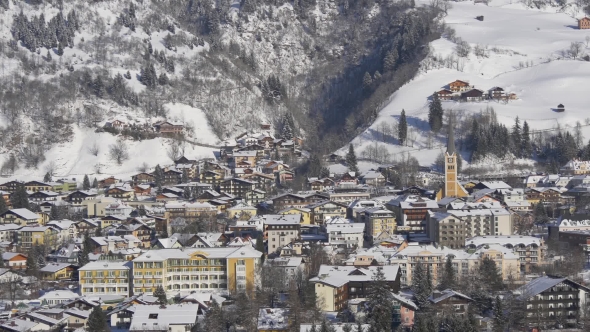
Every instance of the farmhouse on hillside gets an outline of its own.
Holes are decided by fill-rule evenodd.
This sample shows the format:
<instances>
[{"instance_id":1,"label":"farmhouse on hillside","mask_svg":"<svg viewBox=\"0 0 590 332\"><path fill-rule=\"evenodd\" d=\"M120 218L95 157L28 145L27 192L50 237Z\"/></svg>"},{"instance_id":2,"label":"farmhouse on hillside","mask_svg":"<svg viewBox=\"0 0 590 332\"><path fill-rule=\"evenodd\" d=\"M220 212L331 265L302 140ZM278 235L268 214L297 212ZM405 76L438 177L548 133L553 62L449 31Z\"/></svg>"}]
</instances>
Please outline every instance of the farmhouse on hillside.
<instances>
[{"instance_id":1,"label":"farmhouse on hillside","mask_svg":"<svg viewBox=\"0 0 590 332\"><path fill-rule=\"evenodd\" d=\"M590 18L586 17L583 18L578 20L578 29L590 29Z\"/></svg>"},{"instance_id":2,"label":"farmhouse on hillside","mask_svg":"<svg viewBox=\"0 0 590 332\"><path fill-rule=\"evenodd\" d=\"M462 100L471 101L481 101L483 98L483 91L478 89L472 89L468 91L461 94L461 98Z\"/></svg>"},{"instance_id":3,"label":"farmhouse on hillside","mask_svg":"<svg viewBox=\"0 0 590 332\"><path fill-rule=\"evenodd\" d=\"M449 84L449 89L454 92L460 92L467 91L470 87L469 83L464 81L458 80L455 81L450 83Z\"/></svg>"}]
</instances>

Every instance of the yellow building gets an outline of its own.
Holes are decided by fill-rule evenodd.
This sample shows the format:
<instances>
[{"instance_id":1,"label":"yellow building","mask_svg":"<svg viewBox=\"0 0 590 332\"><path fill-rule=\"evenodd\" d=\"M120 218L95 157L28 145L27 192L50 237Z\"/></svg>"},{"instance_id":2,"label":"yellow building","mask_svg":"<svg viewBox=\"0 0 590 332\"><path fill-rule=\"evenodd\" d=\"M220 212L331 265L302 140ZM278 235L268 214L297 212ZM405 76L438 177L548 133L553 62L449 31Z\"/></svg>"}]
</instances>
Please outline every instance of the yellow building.
<instances>
[{"instance_id":1,"label":"yellow building","mask_svg":"<svg viewBox=\"0 0 590 332\"><path fill-rule=\"evenodd\" d=\"M71 264L67 263L50 263L45 266L39 270L40 275L43 280L52 281L56 281L70 279L72 278L72 275L75 269Z\"/></svg>"},{"instance_id":2,"label":"yellow building","mask_svg":"<svg viewBox=\"0 0 590 332\"><path fill-rule=\"evenodd\" d=\"M61 193L62 192L68 192L75 191L77 188L77 182L73 181L66 181L58 180L60 181L48 183L52 186L52 191Z\"/></svg>"},{"instance_id":3,"label":"yellow building","mask_svg":"<svg viewBox=\"0 0 590 332\"><path fill-rule=\"evenodd\" d=\"M96 261L87 264L79 269L79 279L81 295L84 296L111 295L122 295L127 297L131 295L130 274L132 262Z\"/></svg>"},{"instance_id":4,"label":"yellow building","mask_svg":"<svg viewBox=\"0 0 590 332\"><path fill-rule=\"evenodd\" d=\"M442 189L438 192L436 197L437 201L447 197L457 197L459 198L468 196L468 193L458 180L458 169L457 160L458 156L456 152L454 140L452 122L449 126L449 133L446 153L444 154L445 160L445 182Z\"/></svg>"},{"instance_id":5,"label":"yellow building","mask_svg":"<svg viewBox=\"0 0 590 332\"><path fill-rule=\"evenodd\" d=\"M238 205L231 207L226 210L229 218L231 219L246 218L247 216L247 219L241 219L244 220L249 220L251 216L252 217L256 216L257 214L257 208L255 207L243 204L238 204Z\"/></svg>"},{"instance_id":6,"label":"yellow building","mask_svg":"<svg viewBox=\"0 0 590 332\"><path fill-rule=\"evenodd\" d=\"M48 217L47 215L43 216L44 215L37 214L27 209L23 208L15 209L8 210L1 215L0 214L0 219L2 224L16 224L21 226L34 225L39 224L43 225L46 221Z\"/></svg>"},{"instance_id":7,"label":"yellow building","mask_svg":"<svg viewBox=\"0 0 590 332\"><path fill-rule=\"evenodd\" d=\"M279 214L284 215L301 215L302 219L301 224L309 225L311 222L312 217L311 214L311 210L307 208L303 208L291 207L280 211Z\"/></svg>"},{"instance_id":8,"label":"yellow building","mask_svg":"<svg viewBox=\"0 0 590 332\"><path fill-rule=\"evenodd\" d=\"M17 241L18 247L23 250L27 250L31 248L35 245L45 245L51 247L55 245L57 241L57 231L51 227L47 226L27 226L20 229L16 231L17 237Z\"/></svg>"},{"instance_id":9,"label":"yellow building","mask_svg":"<svg viewBox=\"0 0 590 332\"><path fill-rule=\"evenodd\" d=\"M26 191L38 192L39 191L52 191L52 186L50 183L46 183L38 181L29 181L24 184Z\"/></svg>"},{"instance_id":10,"label":"yellow building","mask_svg":"<svg viewBox=\"0 0 590 332\"><path fill-rule=\"evenodd\" d=\"M150 250L133 260L133 290L135 294L143 293L152 294L159 285L169 292L184 292L188 294L193 291L206 290L226 290L233 293L237 291L254 291L257 281L257 272L262 254L248 246L243 247L166 249Z\"/></svg>"}]
</instances>

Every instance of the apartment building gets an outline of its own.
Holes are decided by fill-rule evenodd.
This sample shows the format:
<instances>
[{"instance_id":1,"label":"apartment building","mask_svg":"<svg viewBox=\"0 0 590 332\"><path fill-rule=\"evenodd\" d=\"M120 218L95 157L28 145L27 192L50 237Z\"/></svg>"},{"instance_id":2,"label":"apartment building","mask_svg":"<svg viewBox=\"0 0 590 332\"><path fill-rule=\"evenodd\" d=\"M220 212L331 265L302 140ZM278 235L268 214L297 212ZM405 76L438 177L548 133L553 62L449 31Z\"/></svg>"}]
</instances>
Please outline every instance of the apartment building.
<instances>
[{"instance_id":1,"label":"apartment building","mask_svg":"<svg viewBox=\"0 0 590 332\"><path fill-rule=\"evenodd\" d=\"M384 266L372 266L359 268L352 266L339 266L321 265L319 271L318 276L309 280L315 284L315 292L316 296L320 301L323 311L339 311L346 308L349 299L364 298L367 296L375 274L381 269L385 277L387 285L391 291L397 293L400 288L400 269L398 265Z\"/></svg>"},{"instance_id":2,"label":"apartment building","mask_svg":"<svg viewBox=\"0 0 590 332\"><path fill-rule=\"evenodd\" d=\"M310 210L311 214L311 218L314 224L323 225L327 219L338 217L346 217L347 213L347 205L341 203L329 201L320 202L306 206L306 208Z\"/></svg>"},{"instance_id":3,"label":"apartment building","mask_svg":"<svg viewBox=\"0 0 590 332\"><path fill-rule=\"evenodd\" d=\"M427 216L429 210L434 210L439 208L437 202L426 198L415 195L406 195L390 201L385 205L388 209L394 212L398 219L398 230L400 231L412 233L420 233L425 231L425 225L423 221Z\"/></svg>"},{"instance_id":4,"label":"apartment building","mask_svg":"<svg viewBox=\"0 0 590 332\"><path fill-rule=\"evenodd\" d=\"M471 238L466 240L465 245L467 248L472 250L483 246L496 244L502 246L511 250L518 256L521 270L530 273L534 266L542 263L545 257L547 248L543 239L531 236L511 235L505 236L480 236Z\"/></svg>"},{"instance_id":5,"label":"apartment building","mask_svg":"<svg viewBox=\"0 0 590 332\"><path fill-rule=\"evenodd\" d=\"M153 250L144 253L133 260L133 290L135 294L144 293L153 294L157 286L162 286L167 292L179 292L188 294L193 291L206 290L215 290L227 292L246 291L253 291L257 282L258 277L256 273L262 254L251 247L246 246L242 247L208 248L165 249Z\"/></svg>"},{"instance_id":6,"label":"apartment building","mask_svg":"<svg viewBox=\"0 0 590 332\"><path fill-rule=\"evenodd\" d=\"M359 221L365 224L365 235L371 240L383 232L386 232L390 234L394 234L398 226L396 219L396 215L392 211L377 207L373 208L366 209L360 213L359 217L361 217Z\"/></svg>"},{"instance_id":7,"label":"apartment building","mask_svg":"<svg viewBox=\"0 0 590 332\"><path fill-rule=\"evenodd\" d=\"M481 235L485 236L500 235L500 236L513 234L513 229L512 214L505 209L498 208L492 209L474 209L450 210L443 212L428 211L426 218L426 232L431 240L437 244L454 248L460 248L464 247L465 239Z\"/></svg>"},{"instance_id":8,"label":"apartment building","mask_svg":"<svg viewBox=\"0 0 590 332\"><path fill-rule=\"evenodd\" d=\"M286 245L292 243L301 239L301 223L302 219L301 215L263 215L265 233L267 240L267 248L268 254L275 252Z\"/></svg>"},{"instance_id":9,"label":"apartment building","mask_svg":"<svg viewBox=\"0 0 590 332\"><path fill-rule=\"evenodd\" d=\"M88 296L113 295L122 295L127 297L131 296L131 274L132 262L95 261L85 265L78 270L81 296Z\"/></svg>"},{"instance_id":10,"label":"apartment building","mask_svg":"<svg viewBox=\"0 0 590 332\"><path fill-rule=\"evenodd\" d=\"M217 208L209 203L203 203L195 202L193 203L176 201L174 202L169 202L165 204L165 218L169 226L172 221L179 219L183 219L186 223L190 223L195 222L202 218L212 217L216 216L218 211Z\"/></svg>"},{"instance_id":11,"label":"apartment building","mask_svg":"<svg viewBox=\"0 0 590 332\"><path fill-rule=\"evenodd\" d=\"M326 225L326 229L328 236L329 244L336 247L355 248L364 248L364 241L365 223L333 223Z\"/></svg>"},{"instance_id":12,"label":"apartment building","mask_svg":"<svg viewBox=\"0 0 590 332\"><path fill-rule=\"evenodd\" d=\"M46 220L43 216L35 213L27 209L23 208L13 209L8 210L0 215L0 224L17 224L23 226L39 224L43 225Z\"/></svg>"},{"instance_id":13,"label":"apartment building","mask_svg":"<svg viewBox=\"0 0 590 332\"><path fill-rule=\"evenodd\" d=\"M28 250L34 246L39 245L47 245L51 246L55 244L57 240L57 232L54 228L47 226L26 226L28 227L23 227L16 232L17 236L17 243L18 247L22 250Z\"/></svg>"}]
</instances>

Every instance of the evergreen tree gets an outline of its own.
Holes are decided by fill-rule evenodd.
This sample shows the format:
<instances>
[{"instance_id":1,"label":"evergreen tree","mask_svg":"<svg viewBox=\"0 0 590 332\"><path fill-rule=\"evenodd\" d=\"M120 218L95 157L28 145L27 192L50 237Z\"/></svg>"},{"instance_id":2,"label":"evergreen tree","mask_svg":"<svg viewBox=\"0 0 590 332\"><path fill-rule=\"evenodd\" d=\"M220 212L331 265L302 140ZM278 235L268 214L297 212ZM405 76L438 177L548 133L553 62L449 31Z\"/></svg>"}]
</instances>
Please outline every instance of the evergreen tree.
<instances>
[{"instance_id":1,"label":"evergreen tree","mask_svg":"<svg viewBox=\"0 0 590 332\"><path fill-rule=\"evenodd\" d=\"M437 133L439 132L443 125L443 111L442 104L436 92L432 96L432 100L429 105L428 121L432 132Z\"/></svg>"},{"instance_id":2,"label":"evergreen tree","mask_svg":"<svg viewBox=\"0 0 590 332\"><path fill-rule=\"evenodd\" d=\"M442 276L438 288L439 290L452 289L454 288L456 279L455 272L454 268L453 270L453 265L451 256L449 255L446 260Z\"/></svg>"},{"instance_id":3,"label":"evergreen tree","mask_svg":"<svg viewBox=\"0 0 590 332\"><path fill-rule=\"evenodd\" d=\"M369 322L377 331L386 332L391 332L393 311L392 302L390 296L390 291L387 285L386 279L382 269L380 267L372 278L372 282L370 286L367 298L367 303L370 311L368 316Z\"/></svg>"},{"instance_id":4,"label":"evergreen tree","mask_svg":"<svg viewBox=\"0 0 590 332\"><path fill-rule=\"evenodd\" d=\"M549 220L546 209L542 202L540 202L535 205L534 214L535 222L538 223L544 223L548 221Z\"/></svg>"},{"instance_id":5,"label":"evergreen tree","mask_svg":"<svg viewBox=\"0 0 590 332\"><path fill-rule=\"evenodd\" d=\"M47 53L46 58L48 62L51 62L52 60L52 58L50 50L48 50Z\"/></svg>"},{"instance_id":6,"label":"evergreen tree","mask_svg":"<svg viewBox=\"0 0 590 332\"><path fill-rule=\"evenodd\" d=\"M5 264L4 266L4 260L2 259L0 259L0 268L4 268ZM4 257L3 256L4 251L0 248L0 258Z\"/></svg>"},{"instance_id":7,"label":"evergreen tree","mask_svg":"<svg viewBox=\"0 0 590 332\"><path fill-rule=\"evenodd\" d=\"M353 143L349 144L349 150L346 156L346 164L349 170L349 171L357 173L359 172L356 155L352 144Z\"/></svg>"},{"instance_id":8,"label":"evergreen tree","mask_svg":"<svg viewBox=\"0 0 590 332\"><path fill-rule=\"evenodd\" d=\"M52 180L51 174L48 172L47 172L44 177L43 181L47 183L47 182L51 182Z\"/></svg>"},{"instance_id":9,"label":"evergreen tree","mask_svg":"<svg viewBox=\"0 0 590 332\"><path fill-rule=\"evenodd\" d=\"M502 302L499 296L496 296L494 303L493 310L493 322L492 331L495 332L505 332L506 318L504 315L504 311L503 307Z\"/></svg>"},{"instance_id":10,"label":"evergreen tree","mask_svg":"<svg viewBox=\"0 0 590 332\"><path fill-rule=\"evenodd\" d=\"M293 137L293 129L291 124L289 120L288 122L286 115L283 120L283 125L281 133L281 138L284 140L291 140Z\"/></svg>"},{"instance_id":11,"label":"evergreen tree","mask_svg":"<svg viewBox=\"0 0 590 332\"><path fill-rule=\"evenodd\" d=\"M330 177L330 171L327 167L323 166L320 170L320 174L319 177L322 178L326 178Z\"/></svg>"},{"instance_id":12,"label":"evergreen tree","mask_svg":"<svg viewBox=\"0 0 590 332\"><path fill-rule=\"evenodd\" d=\"M166 73L161 73L158 79L158 84L163 86L164 85L168 85L169 83L169 79Z\"/></svg>"},{"instance_id":13,"label":"evergreen tree","mask_svg":"<svg viewBox=\"0 0 590 332\"><path fill-rule=\"evenodd\" d=\"M96 177L95 177L92 184L92 188L98 188L98 181Z\"/></svg>"},{"instance_id":14,"label":"evergreen tree","mask_svg":"<svg viewBox=\"0 0 590 332\"><path fill-rule=\"evenodd\" d=\"M62 56L64 53L64 51L62 43L59 43L58 45L57 54L58 56Z\"/></svg>"},{"instance_id":15,"label":"evergreen tree","mask_svg":"<svg viewBox=\"0 0 590 332\"><path fill-rule=\"evenodd\" d=\"M190 200L192 192L191 194L190 187L186 186L184 188L183 194L183 198L186 200Z\"/></svg>"},{"instance_id":16,"label":"evergreen tree","mask_svg":"<svg viewBox=\"0 0 590 332\"><path fill-rule=\"evenodd\" d=\"M156 187L161 188L163 179L163 172L159 164L157 165L156 166L153 174L154 176L154 180Z\"/></svg>"},{"instance_id":17,"label":"evergreen tree","mask_svg":"<svg viewBox=\"0 0 590 332\"><path fill-rule=\"evenodd\" d=\"M371 86L373 82L373 80L371 76L368 72L366 72L363 78L363 80L362 85L364 89L369 89Z\"/></svg>"},{"instance_id":18,"label":"evergreen tree","mask_svg":"<svg viewBox=\"0 0 590 332\"><path fill-rule=\"evenodd\" d=\"M522 156L522 148L521 129L519 117L517 116L515 120L515 123L512 129L511 138L512 140L513 152L516 157L519 158Z\"/></svg>"},{"instance_id":19,"label":"evergreen tree","mask_svg":"<svg viewBox=\"0 0 590 332\"><path fill-rule=\"evenodd\" d=\"M264 253L266 252L265 247L263 236L259 234L257 238L256 237L256 242L255 246L256 250L263 253L262 257L261 258L262 263L264 263L265 257Z\"/></svg>"},{"instance_id":20,"label":"evergreen tree","mask_svg":"<svg viewBox=\"0 0 590 332\"><path fill-rule=\"evenodd\" d=\"M101 237L103 235L102 232L102 228L100 222L97 228L96 226L95 233L95 237Z\"/></svg>"},{"instance_id":21,"label":"evergreen tree","mask_svg":"<svg viewBox=\"0 0 590 332\"><path fill-rule=\"evenodd\" d=\"M222 309L218 303L214 300L213 300L205 316L204 323L205 328L204 330L208 332L226 332L225 316Z\"/></svg>"},{"instance_id":22,"label":"evergreen tree","mask_svg":"<svg viewBox=\"0 0 590 332\"><path fill-rule=\"evenodd\" d=\"M164 289L161 285L157 287L153 294L154 296L154 297L158 298L158 302L162 305L164 305L168 303L167 297Z\"/></svg>"},{"instance_id":23,"label":"evergreen tree","mask_svg":"<svg viewBox=\"0 0 590 332\"><path fill-rule=\"evenodd\" d=\"M309 177L320 177L321 170L322 168L320 159L318 155L314 154L310 157L309 161L308 174Z\"/></svg>"},{"instance_id":24,"label":"evergreen tree","mask_svg":"<svg viewBox=\"0 0 590 332\"><path fill-rule=\"evenodd\" d=\"M88 175L85 175L83 179L83 185L82 183L83 190L89 190L90 188L90 183Z\"/></svg>"},{"instance_id":25,"label":"evergreen tree","mask_svg":"<svg viewBox=\"0 0 590 332\"><path fill-rule=\"evenodd\" d=\"M103 98L105 94L105 86L103 81L101 77L101 75L97 75L97 76L93 84L93 90L95 95L100 98Z\"/></svg>"},{"instance_id":26,"label":"evergreen tree","mask_svg":"<svg viewBox=\"0 0 590 332\"><path fill-rule=\"evenodd\" d=\"M363 329L362 325L361 320L357 318L356 323L356 328L355 332L366 332Z\"/></svg>"},{"instance_id":27,"label":"evergreen tree","mask_svg":"<svg viewBox=\"0 0 590 332\"><path fill-rule=\"evenodd\" d=\"M8 210L8 207L4 198L4 197L5 196L0 194L0 214L2 214Z\"/></svg>"},{"instance_id":28,"label":"evergreen tree","mask_svg":"<svg viewBox=\"0 0 590 332\"><path fill-rule=\"evenodd\" d=\"M100 306L95 306L92 310L88 318L87 325L87 330L95 332L110 332L109 324L107 322L107 317L105 313Z\"/></svg>"},{"instance_id":29,"label":"evergreen tree","mask_svg":"<svg viewBox=\"0 0 590 332\"><path fill-rule=\"evenodd\" d=\"M38 262L39 262L37 255L37 251L32 248L31 248L28 253L27 259L26 262L26 268L25 272L27 276L32 276L36 277L38 276L39 268Z\"/></svg>"},{"instance_id":30,"label":"evergreen tree","mask_svg":"<svg viewBox=\"0 0 590 332\"><path fill-rule=\"evenodd\" d=\"M524 121L522 131L521 143L522 145L521 152L522 150L522 157L526 158L530 158L532 157L532 153L533 151L531 142L529 125L528 125L527 121Z\"/></svg>"},{"instance_id":31,"label":"evergreen tree","mask_svg":"<svg viewBox=\"0 0 590 332\"><path fill-rule=\"evenodd\" d=\"M414 296L417 304L421 310L426 311L429 306L429 297L431 293L432 287L429 280L429 273L423 263L419 261L415 266L412 275L412 285L411 287L414 293Z\"/></svg>"},{"instance_id":32,"label":"evergreen tree","mask_svg":"<svg viewBox=\"0 0 590 332\"><path fill-rule=\"evenodd\" d=\"M385 71L390 71L394 70L398 59L398 53L396 48L394 48L394 49L388 52L385 57L383 66Z\"/></svg>"},{"instance_id":33,"label":"evergreen tree","mask_svg":"<svg viewBox=\"0 0 590 332\"><path fill-rule=\"evenodd\" d=\"M185 169L184 168L182 174L181 179L181 183L185 183L185 184L189 182L188 171Z\"/></svg>"},{"instance_id":34,"label":"evergreen tree","mask_svg":"<svg viewBox=\"0 0 590 332\"><path fill-rule=\"evenodd\" d=\"M125 79L129 80L131 79L131 75L129 70L123 75Z\"/></svg>"},{"instance_id":35,"label":"evergreen tree","mask_svg":"<svg viewBox=\"0 0 590 332\"><path fill-rule=\"evenodd\" d=\"M57 220L61 219L60 216L60 212L58 207L54 205L52 205L50 211L50 219L53 220Z\"/></svg>"},{"instance_id":36,"label":"evergreen tree","mask_svg":"<svg viewBox=\"0 0 590 332\"><path fill-rule=\"evenodd\" d=\"M498 268L495 261L486 256L481 262L479 269L479 275L482 277L483 283L487 287L489 287L489 291L494 292L498 291L503 289L503 282L501 272Z\"/></svg>"},{"instance_id":37,"label":"evergreen tree","mask_svg":"<svg viewBox=\"0 0 590 332\"><path fill-rule=\"evenodd\" d=\"M12 206L14 209L23 208L30 209L30 203L29 205L28 195L24 186L24 185L20 184L17 188L15 192L13 193L11 198Z\"/></svg>"},{"instance_id":38,"label":"evergreen tree","mask_svg":"<svg viewBox=\"0 0 590 332\"><path fill-rule=\"evenodd\" d=\"M400 143L400 145L404 145L407 139L407 121L405 111L406 110L402 110L398 127L398 139Z\"/></svg>"},{"instance_id":39,"label":"evergreen tree","mask_svg":"<svg viewBox=\"0 0 590 332\"><path fill-rule=\"evenodd\" d=\"M89 256L91 252L91 246L92 246L90 237L88 233L87 232L84 236L83 248L78 257L78 260L79 266L83 266L89 263L90 261Z\"/></svg>"}]
</instances>

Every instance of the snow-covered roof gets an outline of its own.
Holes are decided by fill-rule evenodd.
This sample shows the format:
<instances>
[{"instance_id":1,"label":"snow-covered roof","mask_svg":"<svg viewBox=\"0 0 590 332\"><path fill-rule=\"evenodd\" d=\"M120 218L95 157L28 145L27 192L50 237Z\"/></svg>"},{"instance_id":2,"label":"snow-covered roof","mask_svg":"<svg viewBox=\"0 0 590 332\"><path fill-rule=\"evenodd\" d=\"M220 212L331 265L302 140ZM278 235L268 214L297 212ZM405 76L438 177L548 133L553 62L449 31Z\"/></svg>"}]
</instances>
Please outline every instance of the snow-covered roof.
<instances>
[{"instance_id":1,"label":"snow-covered roof","mask_svg":"<svg viewBox=\"0 0 590 332\"><path fill-rule=\"evenodd\" d=\"M525 300L537 295L552 287L557 285L565 281L576 285L580 288L584 288L586 292L590 292L590 289L587 288L572 281L567 278L554 277L550 276L543 276L533 280L517 289L515 293L519 294L519 299Z\"/></svg>"},{"instance_id":2,"label":"snow-covered roof","mask_svg":"<svg viewBox=\"0 0 590 332\"><path fill-rule=\"evenodd\" d=\"M283 225L300 224L301 220L301 215L297 214L287 214L285 215L266 215L262 216L265 225Z\"/></svg>"},{"instance_id":3,"label":"snow-covered roof","mask_svg":"<svg viewBox=\"0 0 590 332\"><path fill-rule=\"evenodd\" d=\"M438 303L444 300L455 296L460 297L464 299L472 301L472 299L466 295L463 294L455 291L451 289L447 289L439 292L435 291L429 298L430 301L434 303Z\"/></svg>"},{"instance_id":4,"label":"snow-covered roof","mask_svg":"<svg viewBox=\"0 0 590 332\"><path fill-rule=\"evenodd\" d=\"M371 281L379 269L382 269L386 280L389 281L396 281L399 269L399 265L395 264L394 265L378 266L371 266L360 268L352 266L341 266L321 265L319 271L318 276L309 280L315 283L321 283L330 285L334 287L340 287L352 281Z\"/></svg>"},{"instance_id":5,"label":"snow-covered roof","mask_svg":"<svg viewBox=\"0 0 590 332\"><path fill-rule=\"evenodd\" d=\"M511 186L502 181L483 181L479 183L489 189L508 189L512 188Z\"/></svg>"},{"instance_id":6,"label":"snow-covered roof","mask_svg":"<svg viewBox=\"0 0 590 332\"><path fill-rule=\"evenodd\" d=\"M55 291L51 291L46 293L39 298L39 300L43 301L45 299L61 299L65 300L72 299L79 297L79 295L78 294L68 290L59 290Z\"/></svg>"},{"instance_id":7,"label":"snow-covered roof","mask_svg":"<svg viewBox=\"0 0 590 332\"><path fill-rule=\"evenodd\" d=\"M19 318L15 318L5 322L1 325L0 326L8 331L12 331L25 332L31 331L35 326L39 325L39 323L28 320L24 320Z\"/></svg>"},{"instance_id":8,"label":"snow-covered roof","mask_svg":"<svg viewBox=\"0 0 590 332\"><path fill-rule=\"evenodd\" d=\"M363 233L365 228L365 224L363 223L332 223L326 225L326 230L329 235L333 232L346 234Z\"/></svg>"},{"instance_id":9,"label":"snow-covered roof","mask_svg":"<svg viewBox=\"0 0 590 332\"><path fill-rule=\"evenodd\" d=\"M123 261L125 262L111 261L96 261L88 263L79 269L78 271L84 271L107 270L129 270L131 266L131 262Z\"/></svg>"},{"instance_id":10,"label":"snow-covered roof","mask_svg":"<svg viewBox=\"0 0 590 332\"><path fill-rule=\"evenodd\" d=\"M171 325L192 325L197 321L197 317L199 306L198 304L185 303L181 304L173 304L165 306L151 305L136 305L129 329L135 331L168 331Z\"/></svg>"},{"instance_id":11,"label":"snow-covered roof","mask_svg":"<svg viewBox=\"0 0 590 332\"><path fill-rule=\"evenodd\" d=\"M40 217L37 214L27 209L23 208L18 208L20 209L11 209L8 211L14 214L15 214L21 218L27 220L36 220Z\"/></svg>"},{"instance_id":12,"label":"snow-covered roof","mask_svg":"<svg viewBox=\"0 0 590 332\"><path fill-rule=\"evenodd\" d=\"M55 273L65 268L72 266L71 264L67 263L50 263L43 267L44 268L39 269L40 272Z\"/></svg>"},{"instance_id":13,"label":"snow-covered roof","mask_svg":"<svg viewBox=\"0 0 590 332\"><path fill-rule=\"evenodd\" d=\"M357 327L356 323L329 323L328 325L330 326L332 331L335 332L345 332L344 328L345 326L349 326L351 331L357 331L356 328ZM312 324L301 324L300 327L300 332L311 332L312 330ZM361 327L362 330L359 332L367 332L371 329L369 324L362 324ZM319 323L315 325L315 331L320 331L321 323L320 325Z\"/></svg>"},{"instance_id":14,"label":"snow-covered roof","mask_svg":"<svg viewBox=\"0 0 590 332\"><path fill-rule=\"evenodd\" d=\"M491 244L510 245L514 246L516 245L523 244L526 246L533 244L540 246L541 244L541 239L536 237L531 236L515 235L492 235L488 236L478 236L470 238L465 240L465 245L468 246L472 245L478 247L485 244Z\"/></svg>"},{"instance_id":15,"label":"snow-covered roof","mask_svg":"<svg viewBox=\"0 0 590 332\"><path fill-rule=\"evenodd\" d=\"M240 257L251 258L258 258L262 256L262 253L248 246L242 247L204 248L167 249L149 250L133 260L135 262L147 262L164 261L168 259L189 259L194 254L201 254L205 256L209 259L230 258L236 258Z\"/></svg>"}]
</instances>

